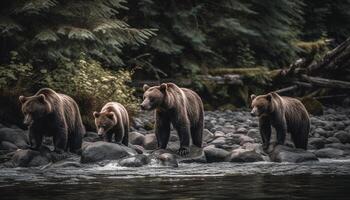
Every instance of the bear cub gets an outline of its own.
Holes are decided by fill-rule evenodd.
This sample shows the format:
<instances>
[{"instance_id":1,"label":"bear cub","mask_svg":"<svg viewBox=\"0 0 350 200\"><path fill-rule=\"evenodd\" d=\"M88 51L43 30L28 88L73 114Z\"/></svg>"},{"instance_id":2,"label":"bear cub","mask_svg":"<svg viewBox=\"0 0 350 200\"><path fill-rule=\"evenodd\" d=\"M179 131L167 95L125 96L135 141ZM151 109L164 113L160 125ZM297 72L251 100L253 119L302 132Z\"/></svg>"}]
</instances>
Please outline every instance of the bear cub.
<instances>
[{"instance_id":1,"label":"bear cub","mask_svg":"<svg viewBox=\"0 0 350 200\"><path fill-rule=\"evenodd\" d=\"M94 112L93 115L95 118L95 123L98 134L101 137L107 142L112 142L112 137L114 133L114 139L116 143L121 144L128 146L129 121L128 112L122 104L115 102L109 102L103 106L100 112Z\"/></svg>"},{"instance_id":2,"label":"bear cub","mask_svg":"<svg viewBox=\"0 0 350 200\"><path fill-rule=\"evenodd\" d=\"M166 149L169 140L170 132L171 123L178 134L180 142L180 147L177 153L182 156L189 154L190 138L190 134L192 139L192 143L198 147L202 147L202 138L204 123L204 117L203 104L201 98L193 91L189 89L179 87L173 83L164 83L159 86L155 86L151 87L147 85L143 86L144 93L143 97L143 101L141 105L141 109L146 110L155 110L156 119L155 122L155 132L158 144L158 148Z\"/></svg>"},{"instance_id":3,"label":"bear cub","mask_svg":"<svg viewBox=\"0 0 350 200\"><path fill-rule=\"evenodd\" d=\"M35 95L28 97L20 96L19 99L22 105L22 111L24 115L24 124L29 126L29 137L31 149L38 150L42 143L43 136L52 136L56 152L69 151L73 153L79 153L82 145L82 138L85 133L85 129L82 122L79 109L75 101L70 97L64 94L60 94L49 88L42 88Z\"/></svg>"},{"instance_id":4,"label":"bear cub","mask_svg":"<svg viewBox=\"0 0 350 200\"><path fill-rule=\"evenodd\" d=\"M274 92L272 92L265 95L258 95L260 96L251 95L251 99L252 101L251 105L252 109L251 114L259 117L259 124L260 132L263 143L263 148L265 151L268 149L270 140L271 132L271 126L275 128L277 135L277 144L283 145L285 141L286 133L289 132L296 148L301 148L306 150L307 148L309 131L310 131L310 121L308 113L304 105L298 100L294 98L281 96Z\"/></svg>"}]
</instances>

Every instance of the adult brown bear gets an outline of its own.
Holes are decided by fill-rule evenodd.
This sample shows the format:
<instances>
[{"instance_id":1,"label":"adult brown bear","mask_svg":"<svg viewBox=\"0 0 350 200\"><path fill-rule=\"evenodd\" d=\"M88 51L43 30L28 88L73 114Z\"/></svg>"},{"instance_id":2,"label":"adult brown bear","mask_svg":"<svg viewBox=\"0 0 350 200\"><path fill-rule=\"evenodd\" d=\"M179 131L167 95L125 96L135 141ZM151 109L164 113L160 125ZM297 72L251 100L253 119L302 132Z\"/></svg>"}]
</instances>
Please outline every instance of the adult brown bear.
<instances>
[{"instance_id":1,"label":"adult brown bear","mask_svg":"<svg viewBox=\"0 0 350 200\"><path fill-rule=\"evenodd\" d=\"M115 102L109 102L102 108L100 112L94 112L93 114L95 118L95 122L97 131L99 136L103 137L104 141L111 142L114 133L114 138L116 143L121 143L128 147L129 120L128 112L122 104Z\"/></svg>"},{"instance_id":2,"label":"adult brown bear","mask_svg":"<svg viewBox=\"0 0 350 200\"><path fill-rule=\"evenodd\" d=\"M271 132L271 125L276 129L277 137L277 144L283 145L285 141L286 133L290 132L294 144L296 148L307 149L309 130L310 132L310 121L308 113L306 109L302 103L297 99L288 97L280 96L277 93L273 92L265 95L258 95L260 96L251 95L252 104L251 105L252 109L251 114L255 116L259 116L259 123L260 131L263 143L264 150L268 149L270 140Z\"/></svg>"},{"instance_id":3,"label":"adult brown bear","mask_svg":"<svg viewBox=\"0 0 350 200\"><path fill-rule=\"evenodd\" d=\"M151 87L147 85L143 85L144 95L144 99L140 107L145 110L155 110L156 116L155 131L158 143L158 147L162 149L166 148L169 140L170 132L170 123L176 129L180 140L180 148L178 151L179 155L186 155L189 153L190 137L191 136L193 144L199 147L202 147L202 138L204 123L204 117L203 104L200 97L192 90L184 88L180 88L176 85L172 83L164 83L159 86L155 86Z\"/></svg>"},{"instance_id":4,"label":"adult brown bear","mask_svg":"<svg viewBox=\"0 0 350 200\"><path fill-rule=\"evenodd\" d=\"M30 144L32 149L39 149L42 143L43 136L52 136L53 138L55 150L56 152L69 151L77 154L80 151L82 143L82 137L85 133L85 129L82 123L80 112L76 102L70 97L66 95L57 93L53 90L48 88L42 88L35 95L28 97L20 96L19 99L22 104L22 111L24 115L24 124L29 126L29 134Z\"/></svg>"}]
</instances>

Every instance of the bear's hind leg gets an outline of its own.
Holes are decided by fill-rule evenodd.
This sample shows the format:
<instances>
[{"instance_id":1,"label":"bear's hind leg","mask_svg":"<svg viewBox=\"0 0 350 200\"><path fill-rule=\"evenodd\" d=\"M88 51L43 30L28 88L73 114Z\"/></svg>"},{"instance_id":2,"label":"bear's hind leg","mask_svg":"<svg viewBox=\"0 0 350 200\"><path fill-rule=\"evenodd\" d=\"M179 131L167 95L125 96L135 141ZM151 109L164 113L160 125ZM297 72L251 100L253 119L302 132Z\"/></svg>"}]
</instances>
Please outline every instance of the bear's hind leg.
<instances>
[{"instance_id":1,"label":"bear's hind leg","mask_svg":"<svg viewBox=\"0 0 350 200\"><path fill-rule=\"evenodd\" d=\"M68 136L68 140L69 150L72 154L73 153L79 154L81 150L82 142L82 135L83 135L82 131L77 131L75 132L69 133Z\"/></svg>"},{"instance_id":2,"label":"bear's hind leg","mask_svg":"<svg viewBox=\"0 0 350 200\"><path fill-rule=\"evenodd\" d=\"M190 126L189 122L184 122L186 123L173 123L175 129L177 130L180 141L180 149L178 150L178 154L181 156L185 156L188 154L189 154L190 132Z\"/></svg>"},{"instance_id":3,"label":"bear's hind leg","mask_svg":"<svg viewBox=\"0 0 350 200\"><path fill-rule=\"evenodd\" d=\"M202 142L203 128L204 128L202 124L198 123L196 126L192 127L191 126L191 131L192 143L198 147L201 148L202 146Z\"/></svg>"},{"instance_id":4,"label":"bear's hind leg","mask_svg":"<svg viewBox=\"0 0 350 200\"><path fill-rule=\"evenodd\" d=\"M61 129L54 134L53 139L55 150L55 152L60 153L67 151L68 134L66 130Z\"/></svg>"}]
</instances>

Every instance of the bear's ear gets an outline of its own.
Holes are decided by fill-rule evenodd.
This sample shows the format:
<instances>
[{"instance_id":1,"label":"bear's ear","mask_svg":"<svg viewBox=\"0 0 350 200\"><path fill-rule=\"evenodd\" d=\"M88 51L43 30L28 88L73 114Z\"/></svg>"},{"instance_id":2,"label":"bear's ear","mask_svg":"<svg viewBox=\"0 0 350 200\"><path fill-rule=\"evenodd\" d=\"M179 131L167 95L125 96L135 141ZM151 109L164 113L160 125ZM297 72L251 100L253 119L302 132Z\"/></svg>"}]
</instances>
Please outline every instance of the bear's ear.
<instances>
[{"instance_id":1,"label":"bear's ear","mask_svg":"<svg viewBox=\"0 0 350 200\"><path fill-rule=\"evenodd\" d=\"M94 113L93 111L93 115L96 119L97 118L100 116L100 113L95 111Z\"/></svg>"},{"instance_id":2,"label":"bear's ear","mask_svg":"<svg viewBox=\"0 0 350 200\"><path fill-rule=\"evenodd\" d=\"M250 96L251 100L253 100L257 97L255 96L257 95L253 94Z\"/></svg>"},{"instance_id":3,"label":"bear's ear","mask_svg":"<svg viewBox=\"0 0 350 200\"><path fill-rule=\"evenodd\" d=\"M26 102L27 101L27 97L23 96L19 96L19 100L22 104Z\"/></svg>"},{"instance_id":4,"label":"bear's ear","mask_svg":"<svg viewBox=\"0 0 350 200\"><path fill-rule=\"evenodd\" d=\"M150 88L150 86L146 84L143 85L143 90L146 91Z\"/></svg>"},{"instance_id":5,"label":"bear's ear","mask_svg":"<svg viewBox=\"0 0 350 200\"><path fill-rule=\"evenodd\" d=\"M166 83L162 83L160 86L160 91L165 92L167 88L167 84Z\"/></svg>"},{"instance_id":6,"label":"bear's ear","mask_svg":"<svg viewBox=\"0 0 350 200\"><path fill-rule=\"evenodd\" d=\"M46 98L44 94L42 94L38 95L38 97L39 101L44 102L45 102Z\"/></svg>"},{"instance_id":7,"label":"bear's ear","mask_svg":"<svg viewBox=\"0 0 350 200\"><path fill-rule=\"evenodd\" d=\"M105 115L110 119L113 120L114 118L114 113L113 112L109 112Z\"/></svg>"},{"instance_id":8,"label":"bear's ear","mask_svg":"<svg viewBox=\"0 0 350 200\"><path fill-rule=\"evenodd\" d=\"M266 99L269 101L271 101L272 97L272 94L270 92L268 95L267 93Z\"/></svg>"}]
</instances>

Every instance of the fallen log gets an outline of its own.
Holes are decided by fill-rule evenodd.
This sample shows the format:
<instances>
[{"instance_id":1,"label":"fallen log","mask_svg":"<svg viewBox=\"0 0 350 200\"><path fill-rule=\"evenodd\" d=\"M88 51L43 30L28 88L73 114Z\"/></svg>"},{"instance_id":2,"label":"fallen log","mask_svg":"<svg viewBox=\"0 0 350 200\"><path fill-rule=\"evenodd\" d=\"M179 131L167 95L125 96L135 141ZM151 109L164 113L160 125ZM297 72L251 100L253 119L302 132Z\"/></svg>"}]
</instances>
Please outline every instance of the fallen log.
<instances>
[{"instance_id":1,"label":"fallen log","mask_svg":"<svg viewBox=\"0 0 350 200\"><path fill-rule=\"evenodd\" d=\"M323 78L317 77L313 77L305 75L303 75L301 76L302 80L303 80L317 86L325 87L330 88L337 88L346 89L350 89L350 82L335 80Z\"/></svg>"}]
</instances>

